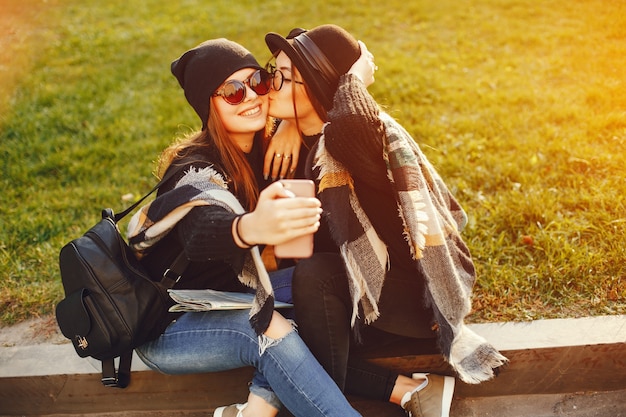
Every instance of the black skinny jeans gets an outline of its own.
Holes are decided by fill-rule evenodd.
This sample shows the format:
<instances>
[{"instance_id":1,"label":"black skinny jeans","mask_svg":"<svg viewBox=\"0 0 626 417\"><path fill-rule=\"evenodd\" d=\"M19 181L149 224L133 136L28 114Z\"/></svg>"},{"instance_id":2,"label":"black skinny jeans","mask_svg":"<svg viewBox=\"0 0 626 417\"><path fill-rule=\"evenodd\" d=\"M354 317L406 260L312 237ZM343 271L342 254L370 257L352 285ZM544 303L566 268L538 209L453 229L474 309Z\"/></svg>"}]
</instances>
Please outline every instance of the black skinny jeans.
<instances>
[{"instance_id":1,"label":"black skinny jeans","mask_svg":"<svg viewBox=\"0 0 626 417\"><path fill-rule=\"evenodd\" d=\"M412 345L417 341L421 343L422 339L409 338L386 332L371 326L360 326L359 330L361 342L357 343L350 323L352 307L344 265L339 255L332 253L317 253L313 257L299 261L294 272L293 285L293 297L299 333L314 355L335 381L342 391L351 395L356 395L376 400L389 401L398 373L370 363L363 358L369 350L391 345L401 345L410 340ZM433 351L434 339L423 339L428 351Z\"/></svg>"}]
</instances>

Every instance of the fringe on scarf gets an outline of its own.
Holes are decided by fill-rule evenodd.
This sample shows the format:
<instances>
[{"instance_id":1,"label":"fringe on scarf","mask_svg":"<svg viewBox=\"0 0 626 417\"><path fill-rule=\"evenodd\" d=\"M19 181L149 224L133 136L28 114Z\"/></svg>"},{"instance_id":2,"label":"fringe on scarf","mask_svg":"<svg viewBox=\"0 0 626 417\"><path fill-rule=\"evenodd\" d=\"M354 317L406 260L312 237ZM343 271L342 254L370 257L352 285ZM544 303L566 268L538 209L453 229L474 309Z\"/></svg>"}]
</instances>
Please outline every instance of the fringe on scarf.
<instances>
[{"instance_id":1,"label":"fringe on scarf","mask_svg":"<svg viewBox=\"0 0 626 417\"><path fill-rule=\"evenodd\" d=\"M498 368L508 363L508 359L500 353L482 337L475 333L465 325L461 323L451 347L449 362L458 374L460 379L469 384L477 384L492 379L496 374Z\"/></svg>"}]
</instances>

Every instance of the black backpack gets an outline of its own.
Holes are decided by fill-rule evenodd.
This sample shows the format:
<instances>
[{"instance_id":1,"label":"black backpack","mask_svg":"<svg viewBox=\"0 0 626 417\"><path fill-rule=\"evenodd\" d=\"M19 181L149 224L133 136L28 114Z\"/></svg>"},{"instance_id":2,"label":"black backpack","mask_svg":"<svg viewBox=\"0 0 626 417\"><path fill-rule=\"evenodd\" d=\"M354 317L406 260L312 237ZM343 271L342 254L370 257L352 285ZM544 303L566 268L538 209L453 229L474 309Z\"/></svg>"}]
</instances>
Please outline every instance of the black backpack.
<instances>
[{"instance_id":1,"label":"black backpack","mask_svg":"<svg viewBox=\"0 0 626 417\"><path fill-rule=\"evenodd\" d=\"M102 382L104 386L124 388L129 384L131 363L134 348L158 337L168 324L167 315L170 302L167 292L180 278L189 261L182 252L159 281L152 280L120 234L117 223L179 170L173 169L147 194L124 211L116 215L109 209L102 210L102 220L80 237L71 241L60 250L59 261L61 276L65 297L56 307L56 318L63 335L72 341L74 348L80 357L90 356L102 362ZM119 366L116 371L114 360L119 357Z\"/></svg>"}]
</instances>

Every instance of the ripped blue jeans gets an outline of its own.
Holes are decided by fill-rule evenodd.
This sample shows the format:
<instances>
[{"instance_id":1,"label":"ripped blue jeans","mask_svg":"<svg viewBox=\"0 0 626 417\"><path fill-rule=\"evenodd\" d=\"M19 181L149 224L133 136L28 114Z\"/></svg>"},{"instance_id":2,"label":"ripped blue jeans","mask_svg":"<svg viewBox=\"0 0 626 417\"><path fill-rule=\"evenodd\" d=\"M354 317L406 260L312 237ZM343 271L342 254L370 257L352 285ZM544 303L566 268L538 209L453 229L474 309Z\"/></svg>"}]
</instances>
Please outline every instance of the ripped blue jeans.
<instances>
[{"instance_id":1,"label":"ripped blue jeans","mask_svg":"<svg viewBox=\"0 0 626 417\"><path fill-rule=\"evenodd\" d=\"M249 391L262 398L279 410L282 402L295 416L312 417L333 416L341 417L360 416L350 405L335 383L312 355L295 330L278 340L270 340L269 345L261 355L258 338L248 321L249 310L235 310L185 313L169 326L159 338L136 348L137 355L152 369L168 374L183 374L221 371L249 366L255 367L255 373Z\"/></svg>"}]
</instances>

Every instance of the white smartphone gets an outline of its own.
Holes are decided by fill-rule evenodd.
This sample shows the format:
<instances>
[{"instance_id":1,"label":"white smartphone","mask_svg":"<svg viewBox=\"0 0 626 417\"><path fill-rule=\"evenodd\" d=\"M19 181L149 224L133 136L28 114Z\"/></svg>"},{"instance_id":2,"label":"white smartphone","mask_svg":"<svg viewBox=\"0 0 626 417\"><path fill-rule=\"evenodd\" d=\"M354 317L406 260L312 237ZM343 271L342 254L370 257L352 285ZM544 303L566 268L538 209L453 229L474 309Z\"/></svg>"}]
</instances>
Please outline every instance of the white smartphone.
<instances>
[{"instance_id":1,"label":"white smartphone","mask_svg":"<svg viewBox=\"0 0 626 417\"><path fill-rule=\"evenodd\" d=\"M296 238L278 245L275 245L274 250L275 256L279 258L307 258L311 256L313 252L313 234L308 234ZM284 187L298 197L315 197L315 187L313 181L300 179L291 179L289 180L280 180Z\"/></svg>"}]
</instances>

